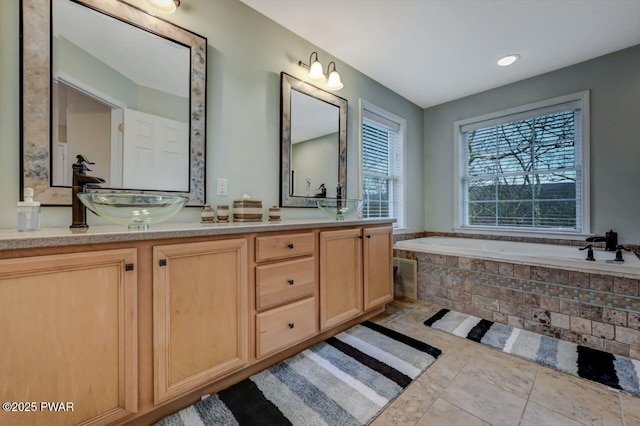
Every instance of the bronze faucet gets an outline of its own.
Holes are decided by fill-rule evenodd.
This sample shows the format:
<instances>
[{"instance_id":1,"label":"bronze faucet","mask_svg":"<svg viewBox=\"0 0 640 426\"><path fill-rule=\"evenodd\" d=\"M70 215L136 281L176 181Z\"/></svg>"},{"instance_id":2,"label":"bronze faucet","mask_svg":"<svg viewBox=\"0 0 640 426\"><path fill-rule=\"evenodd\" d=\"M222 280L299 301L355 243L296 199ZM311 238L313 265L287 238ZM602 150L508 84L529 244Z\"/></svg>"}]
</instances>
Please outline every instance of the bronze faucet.
<instances>
[{"instance_id":1,"label":"bronze faucet","mask_svg":"<svg viewBox=\"0 0 640 426\"><path fill-rule=\"evenodd\" d=\"M76 155L77 161L72 167L73 172L72 193L72 223L70 226L71 229L82 229L86 230L89 227L86 222L86 207L80 200L77 195L79 193L85 192L87 187L99 187L98 184L106 182L102 178L85 175L87 171L91 171L87 166L87 164L94 164L81 155Z\"/></svg>"}]
</instances>

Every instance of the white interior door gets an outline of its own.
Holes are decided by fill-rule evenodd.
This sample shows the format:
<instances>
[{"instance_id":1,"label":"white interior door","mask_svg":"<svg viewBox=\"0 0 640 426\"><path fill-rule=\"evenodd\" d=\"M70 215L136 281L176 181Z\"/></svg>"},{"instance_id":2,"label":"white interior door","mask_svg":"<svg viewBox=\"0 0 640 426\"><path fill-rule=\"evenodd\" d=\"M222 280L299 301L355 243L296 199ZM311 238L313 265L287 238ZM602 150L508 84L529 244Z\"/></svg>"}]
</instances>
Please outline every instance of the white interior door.
<instances>
[{"instance_id":1,"label":"white interior door","mask_svg":"<svg viewBox=\"0 0 640 426\"><path fill-rule=\"evenodd\" d=\"M123 188L150 189L180 191L189 191L189 150L188 127L187 123L177 121L130 109L124 110L123 169Z\"/></svg>"},{"instance_id":2,"label":"white interior door","mask_svg":"<svg viewBox=\"0 0 640 426\"><path fill-rule=\"evenodd\" d=\"M57 142L54 146L54 150L53 157L54 167L52 167L53 186L70 186L71 184L69 181L67 171L71 169L68 159L68 144L63 142Z\"/></svg>"},{"instance_id":3,"label":"white interior door","mask_svg":"<svg viewBox=\"0 0 640 426\"><path fill-rule=\"evenodd\" d=\"M111 187L116 188L123 188L123 141L124 131L122 126L124 125L124 108L112 108L111 113L111 175Z\"/></svg>"}]
</instances>

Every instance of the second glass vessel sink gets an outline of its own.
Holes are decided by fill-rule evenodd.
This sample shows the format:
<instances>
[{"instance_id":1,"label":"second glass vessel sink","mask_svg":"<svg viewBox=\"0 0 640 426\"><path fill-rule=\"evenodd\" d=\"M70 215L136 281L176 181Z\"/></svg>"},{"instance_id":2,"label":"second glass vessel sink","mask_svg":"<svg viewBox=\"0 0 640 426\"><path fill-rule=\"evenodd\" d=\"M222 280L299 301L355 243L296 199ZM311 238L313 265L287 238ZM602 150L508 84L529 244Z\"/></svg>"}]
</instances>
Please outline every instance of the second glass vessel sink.
<instances>
[{"instance_id":1,"label":"second glass vessel sink","mask_svg":"<svg viewBox=\"0 0 640 426\"><path fill-rule=\"evenodd\" d=\"M317 206L322 212L338 220L344 220L345 216L348 216L354 214L362 209L363 205L363 199L333 199L327 198L323 199L317 200Z\"/></svg>"},{"instance_id":2,"label":"second glass vessel sink","mask_svg":"<svg viewBox=\"0 0 640 426\"><path fill-rule=\"evenodd\" d=\"M180 195L163 195L120 193L79 193L78 198L88 209L97 215L113 223L127 225L129 229L146 230L150 224L162 222L177 214L186 204L190 198Z\"/></svg>"}]
</instances>

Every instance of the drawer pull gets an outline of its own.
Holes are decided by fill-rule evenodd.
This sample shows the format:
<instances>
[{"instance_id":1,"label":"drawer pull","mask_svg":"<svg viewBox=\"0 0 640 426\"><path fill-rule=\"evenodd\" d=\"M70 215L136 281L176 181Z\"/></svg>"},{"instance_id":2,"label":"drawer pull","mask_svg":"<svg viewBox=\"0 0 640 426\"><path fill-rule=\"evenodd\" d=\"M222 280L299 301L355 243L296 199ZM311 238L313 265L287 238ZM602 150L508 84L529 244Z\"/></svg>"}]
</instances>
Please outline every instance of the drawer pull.
<instances>
[{"instance_id":1,"label":"drawer pull","mask_svg":"<svg viewBox=\"0 0 640 426\"><path fill-rule=\"evenodd\" d=\"M291 329L293 329L295 326L295 324L293 323L288 323L288 327Z\"/></svg>"},{"instance_id":2,"label":"drawer pull","mask_svg":"<svg viewBox=\"0 0 640 426\"><path fill-rule=\"evenodd\" d=\"M288 282L289 285L293 285L294 284L294 280L293 279L289 279Z\"/></svg>"},{"instance_id":3,"label":"drawer pull","mask_svg":"<svg viewBox=\"0 0 640 426\"><path fill-rule=\"evenodd\" d=\"M361 240L363 239L362 235L358 235L358 239L362 239Z\"/></svg>"},{"instance_id":4,"label":"drawer pull","mask_svg":"<svg viewBox=\"0 0 640 426\"><path fill-rule=\"evenodd\" d=\"M366 238L370 239L371 237L371 235L366 235Z\"/></svg>"},{"instance_id":5,"label":"drawer pull","mask_svg":"<svg viewBox=\"0 0 640 426\"><path fill-rule=\"evenodd\" d=\"M293 249L294 248L294 244L292 243L290 243L286 246L290 249Z\"/></svg>"}]
</instances>

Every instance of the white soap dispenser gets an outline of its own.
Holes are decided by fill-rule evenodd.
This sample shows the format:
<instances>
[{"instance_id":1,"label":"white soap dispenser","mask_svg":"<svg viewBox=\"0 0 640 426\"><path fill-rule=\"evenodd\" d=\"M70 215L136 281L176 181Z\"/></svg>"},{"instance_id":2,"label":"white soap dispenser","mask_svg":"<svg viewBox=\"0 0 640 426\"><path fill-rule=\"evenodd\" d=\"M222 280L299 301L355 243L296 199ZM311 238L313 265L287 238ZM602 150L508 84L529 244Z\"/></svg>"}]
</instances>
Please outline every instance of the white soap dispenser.
<instances>
[{"instance_id":1,"label":"white soap dispenser","mask_svg":"<svg viewBox=\"0 0 640 426\"><path fill-rule=\"evenodd\" d=\"M18 231L36 231L40 229L40 202L33 201L34 191L32 188L25 188L24 193L24 201L17 202Z\"/></svg>"}]
</instances>

